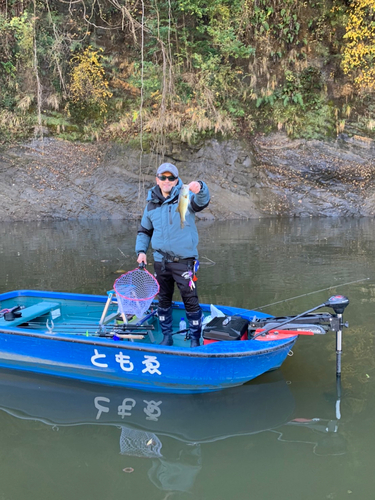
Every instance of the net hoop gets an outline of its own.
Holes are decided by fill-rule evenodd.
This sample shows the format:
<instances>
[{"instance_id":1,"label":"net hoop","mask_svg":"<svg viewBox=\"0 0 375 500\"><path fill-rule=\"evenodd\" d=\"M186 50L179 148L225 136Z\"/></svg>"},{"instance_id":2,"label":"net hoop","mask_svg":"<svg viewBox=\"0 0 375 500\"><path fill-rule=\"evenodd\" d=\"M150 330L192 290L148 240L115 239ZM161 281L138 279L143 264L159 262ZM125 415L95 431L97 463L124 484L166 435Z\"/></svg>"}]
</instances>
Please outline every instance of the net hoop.
<instances>
[{"instance_id":1,"label":"net hoop","mask_svg":"<svg viewBox=\"0 0 375 500\"><path fill-rule=\"evenodd\" d=\"M141 269L137 268L124 274L117 278L114 284L114 288L116 295L128 300L137 301L143 301L153 299L158 293L160 288L158 283L154 276L151 275L147 269L139 270ZM143 297L134 296L129 293L133 289L130 287L136 286L135 282L139 277L144 278L142 277L147 274L148 280L141 280L147 284L144 289L150 292L147 296ZM140 289L138 288L137 292L140 293ZM123 286L125 289L121 290ZM126 288L127 292L124 292Z\"/></svg>"},{"instance_id":2,"label":"net hoop","mask_svg":"<svg viewBox=\"0 0 375 500\"><path fill-rule=\"evenodd\" d=\"M158 283L154 276L152 275L145 269L137 268L124 274L117 278L114 284L114 288L121 312L128 314L134 314L138 317L141 317L149 307L152 301L159 291L160 288Z\"/></svg>"}]
</instances>

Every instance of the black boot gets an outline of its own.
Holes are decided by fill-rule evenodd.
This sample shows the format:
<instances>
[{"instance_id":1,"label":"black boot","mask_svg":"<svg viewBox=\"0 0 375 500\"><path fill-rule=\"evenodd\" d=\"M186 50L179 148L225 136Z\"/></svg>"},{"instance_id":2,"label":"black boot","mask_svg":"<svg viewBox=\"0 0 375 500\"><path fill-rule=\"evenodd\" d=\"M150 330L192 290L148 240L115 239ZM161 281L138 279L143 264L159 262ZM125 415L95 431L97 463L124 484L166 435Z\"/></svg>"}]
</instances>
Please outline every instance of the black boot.
<instances>
[{"instance_id":1,"label":"black boot","mask_svg":"<svg viewBox=\"0 0 375 500\"><path fill-rule=\"evenodd\" d=\"M202 326L202 312L200 309L198 312L192 313L186 313L189 325L189 333L191 342L190 347L200 347L200 341Z\"/></svg>"},{"instance_id":2,"label":"black boot","mask_svg":"<svg viewBox=\"0 0 375 500\"><path fill-rule=\"evenodd\" d=\"M158 311L159 323L161 330L163 334L163 339L160 345L169 346L173 346L172 327L172 307L168 308L160 308L159 306Z\"/></svg>"}]
</instances>

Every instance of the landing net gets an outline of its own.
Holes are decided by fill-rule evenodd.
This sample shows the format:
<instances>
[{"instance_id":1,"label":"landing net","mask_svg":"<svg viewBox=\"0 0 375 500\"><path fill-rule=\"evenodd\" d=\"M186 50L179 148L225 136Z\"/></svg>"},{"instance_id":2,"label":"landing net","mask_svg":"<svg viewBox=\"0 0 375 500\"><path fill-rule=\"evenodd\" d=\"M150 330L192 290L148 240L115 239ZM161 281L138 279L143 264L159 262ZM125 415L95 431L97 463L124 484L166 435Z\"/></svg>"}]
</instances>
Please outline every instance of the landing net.
<instances>
[{"instance_id":1,"label":"landing net","mask_svg":"<svg viewBox=\"0 0 375 500\"><path fill-rule=\"evenodd\" d=\"M115 281L114 286L119 307L121 313L134 315L139 318L143 317L145 313L148 309L153 299L159 291L159 285L156 279L145 269L137 268L122 275Z\"/></svg>"}]
</instances>

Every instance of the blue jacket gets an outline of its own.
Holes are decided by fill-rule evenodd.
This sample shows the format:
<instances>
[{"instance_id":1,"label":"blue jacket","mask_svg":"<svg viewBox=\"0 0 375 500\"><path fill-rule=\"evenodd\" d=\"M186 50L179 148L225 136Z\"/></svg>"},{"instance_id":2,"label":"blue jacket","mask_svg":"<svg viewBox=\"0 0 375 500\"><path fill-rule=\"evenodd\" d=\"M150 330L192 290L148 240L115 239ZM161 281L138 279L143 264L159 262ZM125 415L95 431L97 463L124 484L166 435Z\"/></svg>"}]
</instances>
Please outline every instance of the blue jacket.
<instances>
[{"instance_id":1,"label":"blue jacket","mask_svg":"<svg viewBox=\"0 0 375 500\"><path fill-rule=\"evenodd\" d=\"M184 228L181 228L181 222L180 215L177 211L179 193L183 184L180 178L178 183L172 190L168 198L164 198L160 190L159 186L155 186L148 192L147 201L148 202L143 214L136 240L136 245L135 249L138 255L141 252L147 253L150 242L154 253L154 260L159 262L163 260L163 255L158 250L181 259L193 257L198 259L198 232L195 223L195 213L201 211L209 204L210 198L208 187L204 182L200 181L201 185L201 189L199 193L195 194L189 191L190 198Z\"/></svg>"}]
</instances>

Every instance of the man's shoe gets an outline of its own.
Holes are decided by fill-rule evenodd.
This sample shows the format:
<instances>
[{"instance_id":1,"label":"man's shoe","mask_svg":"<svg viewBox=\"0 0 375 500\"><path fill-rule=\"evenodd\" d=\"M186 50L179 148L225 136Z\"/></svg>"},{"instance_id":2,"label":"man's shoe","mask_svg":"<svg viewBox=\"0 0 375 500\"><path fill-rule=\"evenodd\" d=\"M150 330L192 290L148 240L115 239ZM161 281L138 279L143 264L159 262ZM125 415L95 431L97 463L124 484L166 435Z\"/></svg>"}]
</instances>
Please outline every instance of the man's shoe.
<instances>
[{"instance_id":1,"label":"man's shoe","mask_svg":"<svg viewBox=\"0 0 375 500\"><path fill-rule=\"evenodd\" d=\"M170 346L174 345L173 344L173 339L171 334L167 335L168 334L165 334L162 341L159 345Z\"/></svg>"},{"instance_id":2,"label":"man's shoe","mask_svg":"<svg viewBox=\"0 0 375 500\"><path fill-rule=\"evenodd\" d=\"M191 338L190 346L191 348L198 347L200 346L200 342L199 339L193 338Z\"/></svg>"}]
</instances>

